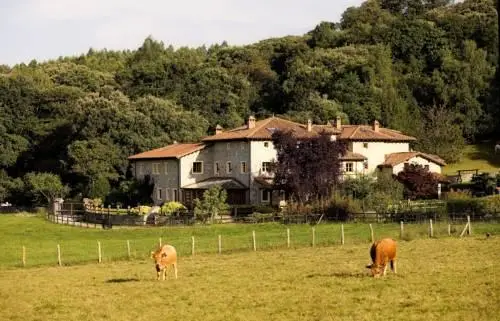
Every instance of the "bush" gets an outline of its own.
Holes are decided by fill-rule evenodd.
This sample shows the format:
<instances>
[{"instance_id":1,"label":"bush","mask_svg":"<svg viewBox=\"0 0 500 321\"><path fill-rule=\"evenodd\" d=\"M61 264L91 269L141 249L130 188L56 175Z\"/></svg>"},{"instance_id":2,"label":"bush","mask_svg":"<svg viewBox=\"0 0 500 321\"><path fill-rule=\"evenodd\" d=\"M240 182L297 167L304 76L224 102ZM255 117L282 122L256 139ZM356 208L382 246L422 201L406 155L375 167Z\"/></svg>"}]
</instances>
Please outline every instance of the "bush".
<instances>
[{"instance_id":1,"label":"bush","mask_svg":"<svg viewBox=\"0 0 500 321\"><path fill-rule=\"evenodd\" d=\"M169 201L171 202L166 202L162 205L160 213L160 215L172 216L171 215L187 209L182 203L173 201Z\"/></svg>"},{"instance_id":2,"label":"bush","mask_svg":"<svg viewBox=\"0 0 500 321\"><path fill-rule=\"evenodd\" d=\"M260 213L264 214L268 214L277 212L277 209L274 207L270 205L258 205L254 207L254 211Z\"/></svg>"},{"instance_id":3,"label":"bush","mask_svg":"<svg viewBox=\"0 0 500 321\"><path fill-rule=\"evenodd\" d=\"M498 195L487 196L489 197L484 197L482 200L484 204L484 208L485 214L491 214L496 218L500 217L500 195L496 194Z\"/></svg>"},{"instance_id":4,"label":"bush","mask_svg":"<svg viewBox=\"0 0 500 321\"><path fill-rule=\"evenodd\" d=\"M331 219L336 219L344 221L350 220L349 219L353 213L359 213L363 211L359 202L349 197L336 197L338 198L331 199L329 203L325 209L326 216Z\"/></svg>"}]
</instances>

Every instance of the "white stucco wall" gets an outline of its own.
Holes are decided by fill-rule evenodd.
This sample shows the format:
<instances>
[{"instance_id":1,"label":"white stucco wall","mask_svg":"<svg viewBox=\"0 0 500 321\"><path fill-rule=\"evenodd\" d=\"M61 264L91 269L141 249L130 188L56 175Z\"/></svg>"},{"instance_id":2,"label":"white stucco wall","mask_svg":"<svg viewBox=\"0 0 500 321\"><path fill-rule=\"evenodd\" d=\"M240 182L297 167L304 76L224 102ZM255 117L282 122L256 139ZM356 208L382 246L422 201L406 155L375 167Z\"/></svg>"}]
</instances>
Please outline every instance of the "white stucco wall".
<instances>
[{"instance_id":1,"label":"white stucco wall","mask_svg":"<svg viewBox=\"0 0 500 321\"><path fill-rule=\"evenodd\" d=\"M412 158L408 160L408 163L422 165L422 166L429 165L429 170L432 172L440 173L443 171L442 170L441 166L437 164L419 156ZM402 171L403 171L404 167L404 162L393 167L393 174L397 174Z\"/></svg>"},{"instance_id":2,"label":"white stucco wall","mask_svg":"<svg viewBox=\"0 0 500 321\"><path fill-rule=\"evenodd\" d=\"M261 175L261 168L263 162L271 162L276 160L277 152L273 145L272 141L250 141L250 163L251 177L253 177ZM251 184L250 195L250 202L254 204L257 203L261 203L261 194L260 190L256 184Z\"/></svg>"},{"instance_id":3,"label":"white stucco wall","mask_svg":"<svg viewBox=\"0 0 500 321\"><path fill-rule=\"evenodd\" d=\"M361 154L368 158L368 166L367 173L372 173L376 170L378 165L384 163L385 159L385 155L393 153L402 152L409 152L410 150L409 143L400 143L378 142L367 142L368 145L366 149L364 146L364 142L353 142L349 144L350 149L352 145L352 152Z\"/></svg>"}]
</instances>

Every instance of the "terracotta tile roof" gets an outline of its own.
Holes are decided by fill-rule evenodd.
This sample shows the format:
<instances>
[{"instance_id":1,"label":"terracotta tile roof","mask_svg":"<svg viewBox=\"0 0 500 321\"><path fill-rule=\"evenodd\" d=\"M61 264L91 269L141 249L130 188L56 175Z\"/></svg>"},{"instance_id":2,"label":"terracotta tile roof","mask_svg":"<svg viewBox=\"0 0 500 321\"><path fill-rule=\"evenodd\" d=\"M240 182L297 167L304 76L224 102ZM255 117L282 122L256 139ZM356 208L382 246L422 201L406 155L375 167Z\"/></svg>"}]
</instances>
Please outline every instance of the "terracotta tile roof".
<instances>
[{"instance_id":1,"label":"terracotta tile roof","mask_svg":"<svg viewBox=\"0 0 500 321\"><path fill-rule=\"evenodd\" d=\"M373 126L369 125L342 125L342 132L338 139L346 140L377 141L414 141L417 139L411 136L405 135L399 131L380 127L378 131L374 130Z\"/></svg>"},{"instance_id":2,"label":"terracotta tile roof","mask_svg":"<svg viewBox=\"0 0 500 321\"><path fill-rule=\"evenodd\" d=\"M275 116L255 122L255 127L249 129L246 125L233 129L224 131L216 135L205 137L202 141L237 140L256 140L263 139L270 140L273 131L277 129L282 130L292 130L299 137L312 137L323 131L333 134L340 134L338 139L349 140L382 141L413 141L417 139L403 134L399 131L380 127L377 131L370 125L342 125L341 129L337 129L332 122L324 125L313 124L309 133L307 130L307 125L298 123L281 118Z\"/></svg>"},{"instance_id":3,"label":"terracotta tile roof","mask_svg":"<svg viewBox=\"0 0 500 321\"><path fill-rule=\"evenodd\" d=\"M261 140L259 139L271 140L272 134L275 130L291 130L299 137L311 137L315 136L322 131L325 130L330 133L338 133L340 132L330 125L313 125L310 132L307 131L307 125L298 123L278 117L272 117L258 121L255 121L255 128L248 128L247 125L241 126L237 128L225 131L216 135L209 136L204 138L203 141L237 140Z\"/></svg>"},{"instance_id":4,"label":"terracotta tile roof","mask_svg":"<svg viewBox=\"0 0 500 321\"><path fill-rule=\"evenodd\" d=\"M356 153L350 152L352 151L347 151L345 155L340 158L341 160L346 161L363 161L367 159L364 155Z\"/></svg>"},{"instance_id":5,"label":"terracotta tile roof","mask_svg":"<svg viewBox=\"0 0 500 321\"><path fill-rule=\"evenodd\" d=\"M174 144L163 147L156 149L151 150L128 157L129 160L144 159L172 158L180 158L184 156L203 149L207 146L202 143L186 143L184 144Z\"/></svg>"},{"instance_id":6,"label":"terracotta tile roof","mask_svg":"<svg viewBox=\"0 0 500 321\"><path fill-rule=\"evenodd\" d=\"M385 161L382 165L390 166L394 166L404 162L414 157L421 157L428 160L445 167L446 162L437 155L428 154L420 152L401 152L399 153L394 153L386 155Z\"/></svg>"}]
</instances>

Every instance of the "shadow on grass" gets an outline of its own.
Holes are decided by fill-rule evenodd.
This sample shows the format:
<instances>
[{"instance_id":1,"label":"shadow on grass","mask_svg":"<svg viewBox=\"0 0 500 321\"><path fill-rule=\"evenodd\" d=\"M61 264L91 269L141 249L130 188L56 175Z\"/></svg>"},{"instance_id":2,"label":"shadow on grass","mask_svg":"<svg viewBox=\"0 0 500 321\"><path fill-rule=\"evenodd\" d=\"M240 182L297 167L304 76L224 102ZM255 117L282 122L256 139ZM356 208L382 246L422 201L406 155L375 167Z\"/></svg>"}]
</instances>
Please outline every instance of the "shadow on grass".
<instances>
[{"instance_id":1,"label":"shadow on grass","mask_svg":"<svg viewBox=\"0 0 500 321\"><path fill-rule=\"evenodd\" d=\"M365 278L369 277L369 273L353 272L335 272L331 273L318 273L310 274L306 276L307 278L328 277L332 277L353 278Z\"/></svg>"},{"instance_id":2,"label":"shadow on grass","mask_svg":"<svg viewBox=\"0 0 500 321\"><path fill-rule=\"evenodd\" d=\"M475 147L466 155L469 159L474 160L484 160L488 162L491 166L500 167L500 153L495 154L494 148L495 144L493 143L482 143L473 146Z\"/></svg>"},{"instance_id":3,"label":"shadow on grass","mask_svg":"<svg viewBox=\"0 0 500 321\"><path fill-rule=\"evenodd\" d=\"M133 282L137 282L140 280L136 278L117 278L115 279L110 279L105 282L108 283L120 283Z\"/></svg>"}]
</instances>

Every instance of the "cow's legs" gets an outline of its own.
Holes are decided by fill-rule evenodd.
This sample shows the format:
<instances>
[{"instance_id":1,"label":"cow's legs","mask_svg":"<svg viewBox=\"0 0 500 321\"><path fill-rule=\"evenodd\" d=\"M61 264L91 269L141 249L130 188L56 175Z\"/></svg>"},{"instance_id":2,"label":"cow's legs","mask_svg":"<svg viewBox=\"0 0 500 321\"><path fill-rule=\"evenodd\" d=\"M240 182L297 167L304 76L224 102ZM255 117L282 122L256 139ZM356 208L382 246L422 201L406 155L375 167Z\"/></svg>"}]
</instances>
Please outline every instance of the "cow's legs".
<instances>
[{"instance_id":1,"label":"cow's legs","mask_svg":"<svg viewBox=\"0 0 500 321\"><path fill-rule=\"evenodd\" d=\"M386 276L386 274L388 266L386 263L383 268L383 276Z\"/></svg>"},{"instance_id":2,"label":"cow's legs","mask_svg":"<svg viewBox=\"0 0 500 321\"><path fill-rule=\"evenodd\" d=\"M166 266L163 271L163 280L167 279L166 278L166 277L168 266Z\"/></svg>"},{"instance_id":3,"label":"cow's legs","mask_svg":"<svg viewBox=\"0 0 500 321\"><path fill-rule=\"evenodd\" d=\"M391 263L391 268L394 273L397 274L396 264L396 260L393 260L389 263Z\"/></svg>"},{"instance_id":4,"label":"cow's legs","mask_svg":"<svg viewBox=\"0 0 500 321\"><path fill-rule=\"evenodd\" d=\"M175 276L176 280L177 278L177 265L175 262L173 265Z\"/></svg>"}]
</instances>

